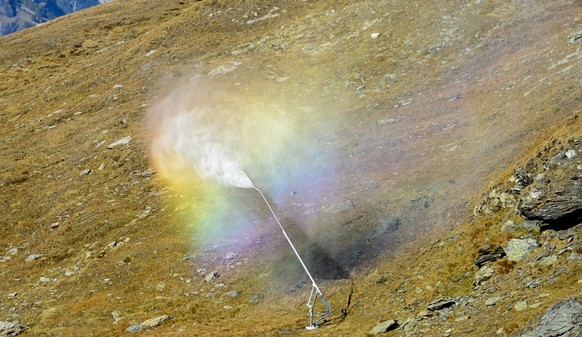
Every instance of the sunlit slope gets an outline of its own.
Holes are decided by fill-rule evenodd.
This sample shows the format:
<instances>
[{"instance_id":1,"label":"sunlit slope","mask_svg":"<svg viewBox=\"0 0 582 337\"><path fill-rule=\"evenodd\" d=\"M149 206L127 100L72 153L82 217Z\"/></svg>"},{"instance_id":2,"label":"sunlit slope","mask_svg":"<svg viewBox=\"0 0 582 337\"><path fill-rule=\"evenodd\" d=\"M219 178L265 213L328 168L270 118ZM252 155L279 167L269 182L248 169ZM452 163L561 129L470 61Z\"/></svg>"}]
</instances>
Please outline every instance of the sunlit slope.
<instances>
[{"instance_id":1,"label":"sunlit slope","mask_svg":"<svg viewBox=\"0 0 582 337\"><path fill-rule=\"evenodd\" d=\"M151 145L156 129L145 116L179 87L194 91L186 109L209 109L207 125L229 134L216 145L232 146L236 162L269 197L335 307L334 321L317 332L336 336L363 333L391 312L379 301L366 301L368 291L380 300L392 296L398 285L383 292L376 287L380 274L401 266L387 285L424 273L432 286L442 279L472 270L471 256L449 251L434 256L448 261L417 262L414 243L430 258L428 235L449 237L449 231L462 229L486 185L545 140L546 134L580 109L581 45L571 36L580 30L580 2L468 1L309 2L297 1L115 1L0 39L0 266L0 321L19 321L30 327L29 336L120 335L131 325L165 313L175 317L150 333L157 335L283 335L303 333L309 284L260 198L254 191L224 187L203 179L185 164L178 171L166 169L180 163L177 157L156 156ZM472 287L466 281L442 293L453 296ZM353 288L352 306L344 322L338 324ZM432 265L449 265L438 273L427 272ZM221 276L207 283L203 279L214 270ZM161 115L176 113L175 106L161 108ZM424 267L418 270L408 268L409 263ZM199 92L192 83L205 83ZM481 244L465 242L460 247Z\"/></svg>"}]
</instances>

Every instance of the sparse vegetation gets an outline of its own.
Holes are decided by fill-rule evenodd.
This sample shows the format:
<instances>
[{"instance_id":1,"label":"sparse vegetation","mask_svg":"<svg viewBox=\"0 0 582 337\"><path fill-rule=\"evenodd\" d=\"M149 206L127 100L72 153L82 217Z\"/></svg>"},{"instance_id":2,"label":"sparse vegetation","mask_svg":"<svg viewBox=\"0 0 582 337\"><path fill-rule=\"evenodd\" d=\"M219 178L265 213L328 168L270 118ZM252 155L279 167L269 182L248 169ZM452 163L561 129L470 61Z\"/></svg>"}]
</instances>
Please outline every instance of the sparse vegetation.
<instances>
[{"instance_id":1,"label":"sparse vegetation","mask_svg":"<svg viewBox=\"0 0 582 337\"><path fill-rule=\"evenodd\" d=\"M234 71L215 77L216 88L248 99L262 97L296 119L300 130L285 146L290 150L267 161L282 163L271 168L248 161L258 183L268 192L302 252L316 246L325 263L309 260L335 313L315 332L319 336L360 336L381 321L396 319L402 327L386 336L488 336L500 329L500 336L520 333L556 300L579 296L581 266L567 254L582 254L581 245L557 254L569 244L550 229L538 234L541 245L523 261L511 262L506 257L489 263L494 273L480 285L474 285L478 249L488 243L506 248L508 241L526 233L501 232L504 222L523 220L515 210L512 175L519 168L533 172L546 159L573 145L568 140L582 139L579 112L581 58L566 58L577 49L565 37L576 25L570 1L553 1L526 8L521 1L369 2L355 1L134 1L112 2L0 39L0 321L17 321L31 327L25 336L120 336L132 325L163 314L174 318L143 334L159 336L306 336L306 302L310 284L255 194L212 186L191 175L171 185L151 161L143 114L177 82L208 74L222 66L237 64ZM442 298L455 298L458 303L445 311L427 312L427 304ZM130 144L109 149L108 144L132 135ZM307 140L309 156L300 157L299 142ZM379 226L386 217L398 220L396 227ZM527 300L526 311L513 310L515 302ZM545 106L560 106L549 114L535 113ZM558 256L543 266L539 261L552 254ZM333 260L342 272L325 269ZM570 242L580 242L579 225ZM336 204L349 206L325 212ZM220 276L204 280L213 271ZM497 304L484 304L497 296ZM33 253L42 256L26 262Z\"/></svg>"}]
</instances>

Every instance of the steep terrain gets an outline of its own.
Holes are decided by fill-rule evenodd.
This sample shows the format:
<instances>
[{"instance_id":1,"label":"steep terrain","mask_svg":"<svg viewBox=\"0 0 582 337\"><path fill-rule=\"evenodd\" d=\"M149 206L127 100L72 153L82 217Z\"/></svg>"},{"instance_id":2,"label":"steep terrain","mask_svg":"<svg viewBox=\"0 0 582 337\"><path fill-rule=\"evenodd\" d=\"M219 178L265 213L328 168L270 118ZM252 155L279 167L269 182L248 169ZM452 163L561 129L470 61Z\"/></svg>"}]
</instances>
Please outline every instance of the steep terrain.
<instances>
[{"instance_id":1,"label":"steep terrain","mask_svg":"<svg viewBox=\"0 0 582 337\"><path fill-rule=\"evenodd\" d=\"M397 320L388 336L522 336L554 304L566 299L580 299L581 269L580 187L582 130L579 115L582 98L582 4L578 1L316 1L157 1L133 0L108 3L0 38L0 322L17 322L27 327L26 336L114 336L135 333L156 336L287 336L292 335L345 336L364 335L380 321ZM237 137L240 164L271 201L335 312L315 331L305 331L310 283L256 191L222 186L199 179L192 171L172 171L174 163L151 154L150 145L158 134L158 114L173 114L159 104L165 96L174 101L186 94L188 108L217 110L211 125ZM160 325L142 322L160 316Z\"/></svg>"}]
</instances>

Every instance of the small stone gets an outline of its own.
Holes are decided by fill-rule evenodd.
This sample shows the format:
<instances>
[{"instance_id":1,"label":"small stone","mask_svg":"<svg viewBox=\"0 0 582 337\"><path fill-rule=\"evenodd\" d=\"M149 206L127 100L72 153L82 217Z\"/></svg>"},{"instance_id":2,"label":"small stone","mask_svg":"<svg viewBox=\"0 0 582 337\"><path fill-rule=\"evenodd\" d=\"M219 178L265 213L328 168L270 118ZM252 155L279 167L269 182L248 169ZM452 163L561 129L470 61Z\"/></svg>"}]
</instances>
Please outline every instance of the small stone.
<instances>
[{"instance_id":1,"label":"small stone","mask_svg":"<svg viewBox=\"0 0 582 337\"><path fill-rule=\"evenodd\" d=\"M116 310L112 312L112 316L115 324L122 320L124 317L121 316L121 312L117 310Z\"/></svg>"},{"instance_id":2,"label":"small stone","mask_svg":"<svg viewBox=\"0 0 582 337\"><path fill-rule=\"evenodd\" d=\"M223 309L228 310L234 309L232 308L234 307L227 305L223 306Z\"/></svg>"},{"instance_id":3,"label":"small stone","mask_svg":"<svg viewBox=\"0 0 582 337\"><path fill-rule=\"evenodd\" d=\"M131 142L132 138L131 136L126 136L108 145L107 148L110 149L114 148L118 146L125 145L129 144Z\"/></svg>"},{"instance_id":4,"label":"small stone","mask_svg":"<svg viewBox=\"0 0 582 337\"><path fill-rule=\"evenodd\" d=\"M577 152L575 150L571 149L567 151L566 152L565 154L568 159L571 159L577 156Z\"/></svg>"},{"instance_id":5,"label":"small stone","mask_svg":"<svg viewBox=\"0 0 582 337\"><path fill-rule=\"evenodd\" d=\"M492 277L494 273L494 269L487 265L485 265L480 268L475 275L475 279L473 283L476 287L480 285L484 282L488 280Z\"/></svg>"},{"instance_id":6,"label":"small stone","mask_svg":"<svg viewBox=\"0 0 582 337\"><path fill-rule=\"evenodd\" d=\"M161 292L165 290L166 286L164 282L161 282L157 284L156 289L159 292Z\"/></svg>"},{"instance_id":7,"label":"small stone","mask_svg":"<svg viewBox=\"0 0 582 337\"><path fill-rule=\"evenodd\" d=\"M447 298L443 299L440 299L432 302L428 304L427 309L431 311L435 311L444 309L455 305L456 303L454 299L452 298Z\"/></svg>"},{"instance_id":8,"label":"small stone","mask_svg":"<svg viewBox=\"0 0 582 337\"><path fill-rule=\"evenodd\" d=\"M43 276L44 277L40 277L39 280L42 283L47 283L51 282L51 279Z\"/></svg>"},{"instance_id":9,"label":"small stone","mask_svg":"<svg viewBox=\"0 0 582 337\"><path fill-rule=\"evenodd\" d=\"M478 252L478 257L474 264L480 267L484 265L485 263L497 260L505 256L505 252L501 246L488 244L481 247Z\"/></svg>"},{"instance_id":10,"label":"small stone","mask_svg":"<svg viewBox=\"0 0 582 337\"><path fill-rule=\"evenodd\" d=\"M385 124L389 124L398 122L402 120L402 118L400 117L397 117L393 118L388 118L380 120L378 120L377 124L380 126Z\"/></svg>"},{"instance_id":11,"label":"small stone","mask_svg":"<svg viewBox=\"0 0 582 337\"><path fill-rule=\"evenodd\" d=\"M229 291L228 294L228 296L233 297L233 298L238 296L240 295L240 291L232 290L234 291Z\"/></svg>"},{"instance_id":12,"label":"small stone","mask_svg":"<svg viewBox=\"0 0 582 337\"><path fill-rule=\"evenodd\" d=\"M162 315L157 317L149 319L145 321L140 324L142 326L148 327L149 328L158 326L162 323L173 318L173 316L169 315Z\"/></svg>"},{"instance_id":13,"label":"small stone","mask_svg":"<svg viewBox=\"0 0 582 337\"><path fill-rule=\"evenodd\" d=\"M395 216L387 216L380 220L379 225L383 233L390 233L395 231L399 228L400 224L400 220L399 217Z\"/></svg>"},{"instance_id":14,"label":"small stone","mask_svg":"<svg viewBox=\"0 0 582 337\"><path fill-rule=\"evenodd\" d=\"M231 72L237 69L239 67L235 64L230 63L232 64L223 65L209 72L207 75L210 78L221 76Z\"/></svg>"},{"instance_id":15,"label":"small stone","mask_svg":"<svg viewBox=\"0 0 582 337\"><path fill-rule=\"evenodd\" d=\"M17 254L18 252L18 248L14 247L9 249L8 248L7 252L9 255L13 255L13 256Z\"/></svg>"},{"instance_id":16,"label":"small stone","mask_svg":"<svg viewBox=\"0 0 582 337\"><path fill-rule=\"evenodd\" d=\"M123 84L115 84L113 87L113 89L120 89L124 87Z\"/></svg>"},{"instance_id":17,"label":"small stone","mask_svg":"<svg viewBox=\"0 0 582 337\"><path fill-rule=\"evenodd\" d=\"M368 335L375 335L397 329L399 325L397 321L395 320L388 320L381 323L380 323L371 329L368 333Z\"/></svg>"},{"instance_id":18,"label":"small stone","mask_svg":"<svg viewBox=\"0 0 582 337\"><path fill-rule=\"evenodd\" d=\"M146 328L146 327L143 326L139 324L136 324L132 325L125 330L127 332L133 333L137 332Z\"/></svg>"},{"instance_id":19,"label":"small stone","mask_svg":"<svg viewBox=\"0 0 582 337\"><path fill-rule=\"evenodd\" d=\"M505 250L509 261L517 262L522 261L526 258L529 253L534 250L538 247L538 242L534 239L511 239L508 244L507 248Z\"/></svg>"},{"instance_id":20,"label":"small stone","mask_svg":"<svg viewBox=\"0 0 582 337\"><path fill-rule=\"evenodd\" d=\"M570 43L575 44L573 43L578 43L582 42L582 29L581 31L575 32L569 35L568 38Z\"/></svg>"},{"instance_id":21,"label":"small stone","mask_svg":"<svg viewBox=\"0 0 582 337\"><path fill-rule=\"evenodd\" d=\"M248 302L252 304L255 304L261 301L262 300L262 296L255 294L250 297Z\"/></svg>"},{"instance_id":22,"label":"small stone","mask_svg":"<svg viewBox=\"0 0 582 337\"><path fill-rule=\"evenodd\" d=\"M236 258L238 255L238 254L234 252L230 252L228 253L227 253L225 257L227 260L231 260Z\"/></svg>"},{"instance_id":23,"label":"small stone","mask_svg":"<svg viewBox=\"0 0 582 337\"><path fill-rule=\"evenodd\" d=\"M372 39L377 39L380 35L380 33L376 32L375 33L371 33L370 35Z\"/></svg>"},{"instance_id":24,"label":"small stone","mask_svg":"<svg viewBox=\"0 0 582 337\"><path fill-rule=\"evenodd\" d=\"M93 171L89 168L82 170L79 175L80 176L85 176L91 173Z\"/></svg>"},{"instance_id":25,"label":"small stone","mask_svg":"<svg viewBox=\"0 0 582 337\"><path fill-rule=\"evenodd\" d=\"M566 240L574 236L574 231L571 229L567 229L569 230L562 230L556 231L556 234L559 240Z\"/></svg>"},{"instance_id":26,"label":"small stone","mask_svg":"<svg viewBox=\"0 0 582 337\"><path fill-rule=\"evenodd\" d=\"M557 263L557 255L552 255L550 256L546 256L539 260L539 265L544 266L549 266L553 265Z\"/></svg>"},{"instance_id":27,"label":"small stone","mask_svg":"<svg viewBox=\"0 0 582 337\"><path fill-rule=\"evenodd\" d=\"M526 287L531 288L537 288L541 286L541 280L538 278L533 278L528 277L527 279L526 277L525 283Z\"/></svg>"},{"instance_id":28,"label":"small stone","mask_svg":"<svg viewBox=\"0 0 582 337\"><path fill-rule=\"evenodd\" d=\"M513 309L517 311L522 311L528 308L528 305L526 300L522 300L524 301L520 301L514 304Z\"/></svg>"},{"instance_id":29,"label":"small stone","mask_svg":"<svg viewBox=\"0 0 582 337\"><path fill-rule=\"evenodd\" d=\"M217 271L212 271L214 272L211 272L204 277L204 281L206 282L210 282L220 277L220 276Z\"/></svg>"},{"instance_id":30,"label":"small stone","mask_svg":"<svg viewBox=\"0 0 582 337\"><path fill-rule=\"evenodd\" d=\"M55 229L59 227L60 225L60 223L58 222L54 222L56 223L51 224L50 228L53 229Z\"/></svg>"},{"instance_id":31,"label":"small stone","mask_svg":"<svg viewBox=\"0 0 582 337\"><path fill-rule=\"evenodd\" d=\"M157 50L155 49L153 50L151 50L147 52L144 56L147 57L153 55L155 53L156 53Z\"/></svg>"},{"instance_id":32,"label":"small stone","mask_svg":"<svg viewBox=\"0 0 582 337\"><path fill-rule=\"evenodd\" d=\"M503 299L503 297L501 296L496 296L498 297L493 297L486 300L485 303L486 306L491 306L496 305L499 301Z\"/></svg>"},{"instance_id":33,"label":"small stone","mask_svg":"<svg viewBox=\"0 0 582 337\"><path fill-rule=\"evenodd\" d=\"M15 298L18 294L18 292L12 292L14 293L9 293L8 296L10 298Z\"/></svg>"},{"instance_id":34,"label":"small stone","mask_svg":"<svg viewBox=\"0 0 582 337\"><path fill-rule=\"evenodd\" d=\"M582 260L582 254L576 253L577 252L572 252L568 258L569 261L580 260Z\"/></svg>"},{"instance_id":35,"label":"small stone","mask_svg":"<svg viewBox=\"0 0 582 337\"><path fill-rule=\"evenodd\" d=\"M324 210L325 213L338 213L338 212L351 209L355 207L353 203L349 200L345 200L347 201L340 202L333 204L326 208Z\"/></svg>"},{"instance_id":36,"label":"small stone","mask_svg":"<svg viewBox=\"0 0 582 337\"><path fill-rule=\"evenodd\" d=\"M36 260L44 256L43 254L32 254L28 256L25 260L25 262L31 262Z\"/></svg>"}]
</instances>

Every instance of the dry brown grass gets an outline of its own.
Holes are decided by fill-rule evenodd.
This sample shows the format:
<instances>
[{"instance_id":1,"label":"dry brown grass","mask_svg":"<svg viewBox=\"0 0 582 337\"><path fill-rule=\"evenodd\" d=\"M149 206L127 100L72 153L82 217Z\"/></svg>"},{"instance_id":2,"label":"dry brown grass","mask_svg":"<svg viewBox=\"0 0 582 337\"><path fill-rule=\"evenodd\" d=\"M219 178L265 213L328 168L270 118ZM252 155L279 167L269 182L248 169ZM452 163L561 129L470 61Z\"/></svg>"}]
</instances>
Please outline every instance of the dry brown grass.
<instances>
[{"instance_id":1,"label":"dry brown grass","mask_svg":"<svg viewBox=\"0 0 582 337\"><path fill-rule=\"evenodd\" d=\"M576 66L564 74L548 70L548 62L555 62L571 52L564 38L571 25L569 6L540 5L539 11L523 11L516 0L502 10L495 1L471 12L466 1L394 3L395 8L367 2L225 1L117 1L0 39L0 257L8 247L17 246L20 253L0 265L0 320L17 320L31 327L29 336L120 336L129 325L165 313L175 318L143 336L303 336L309 287L277 228L265 220L248 236L200 232L198 220L210 201L211 189L195 179L181 182L187 189L168 186L158 172L143 175L151 166L143 119L146 108L178 78L208 71L234 60L244 63L236 76L219 79L227 83L237 81L250 88L275 88L274 94L293 92L285 99L301 107L313 105L318 114L316 130L332 129L318 146L334 148L322 161L337 161L338 188L322 200L351 199L355 211L318 215L324 229L336 235L318 242L336 258L345 258L351 280L320 280L335 313L316 333L320 336L360 336L381 320L413 318L435 299L473 294L474 260L479 247L487 243L503 245L511 238L499 232L503 221L517 218L508 209L483 217L468 216L485 191L508 180L515 162L533 155L551 134L559 141L580 134L580 121L571 115L579 106ZM454 315L419 334L440 337L449 327L473 336L491 334L486 324L495 318L507 333L519 331L553 302L576 294L579 266L564 272L542 289L516 289L516 270L524 266L501 260L495 263L496 275L490 282L498 294L512 294L501 303L507 306L519 298L535 299L539 290L550 294L539 308L504 316L506 311L475 304L481 312L467 321L454 321ZM399 215L404 223L397 232L375 238L370 235L379 216ZM280 17L253 25L234 23L265 13L277 5ZM256 200L243 194L233 211L262 212ZM461 17L448 45L435 49L450 20ZM539 276L559 272L566 262L562 255L557 266L527 270L530 276ZM105 145L128 134L135 137L129 147L106 150ZM217 283L205 283L201 269L220 271ZM235 248L243 251L234 268L223 257ZM266 37L268 42L242 54L233 53ZM273 73L291 75L287 83L276 83L268 79ZM402 116L398 124L377 126L380 119ZM314 57L305 51L339 40ZM24 262L28 254L44 253L38 261ZM288 44L285 49L275 49L277 35ZM239 298L224 296L228 290L242 290ZM362 260L351 261L351 252L364 252ZM372 29L383 32L378 40L368 38ZM264 298L257 304L247 302L254 293ZM113 310L126 318L113 325ZM365 83L364 95L358 98L353 91ZM294 215L290 203L277 211ZM299 192L317 196L317 187ZM80 178L79 173L89 167L93 173ZM384 75L391 73L399 74L394 82ZM40 276L57 280L42 284ZM212 290L221 281L227 289ZM340 323L342 309L348 313ZM196 257L184 260L186 252ZM16 298L4 296L18 291Z\"/></svg>"}]
</instances>

